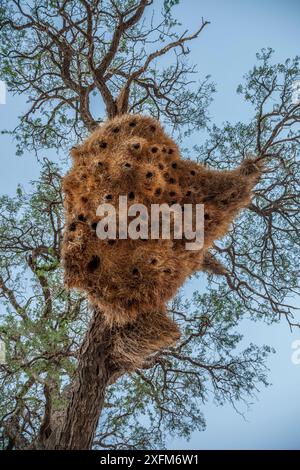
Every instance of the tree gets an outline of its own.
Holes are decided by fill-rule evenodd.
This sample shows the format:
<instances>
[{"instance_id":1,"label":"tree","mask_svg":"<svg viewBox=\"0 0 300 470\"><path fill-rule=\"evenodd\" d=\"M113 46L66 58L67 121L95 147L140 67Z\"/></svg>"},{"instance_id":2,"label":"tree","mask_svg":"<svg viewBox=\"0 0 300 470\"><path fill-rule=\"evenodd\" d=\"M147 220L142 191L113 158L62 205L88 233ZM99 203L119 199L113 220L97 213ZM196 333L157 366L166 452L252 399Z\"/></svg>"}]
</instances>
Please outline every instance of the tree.
<instances>
[{"instance_id":1,"label":"tree","mask_svg":"<svg viewBox=\"0 0 300 470\"><path fill-rule=\"evenodd\" d=\"M7 345L7 363L0 366L2 447L11 449L34 448L144 448L164 446L164 431L188 437L192 429L205 427L202 406L211 392L218 403L246 401L261 384L267 384L265 359L271 348L251 345L244 351L234 352L241 338L236 330L241 319L246 317L274 322L285 316L291 327L299 325L293 317L294 307L288 298L298 293L299 201L299 171L298 167L300 104L292 99L292 85L299 72L299 58L276 65L271 64L272 50L263 50L257 57L259 63L245 78L245 84L238 90L253 107L255 116L249 123L225 124L223 128L208 125L207 110L214 88L208 76L197 84L191 80L197 69L188 63L188 43L201 35L209 23L203 20L196 33L178 32L182 26L172 17L172 8L176 1L163 1L160 19L153 18L152 1L66 0L33 1L26 6L18 0L3 0L0 9L1 63L0 79L5 80L10 91L28 96L28 109L20 118L17 128L10 132L16 141L17 153L21 154L24 147L38 154L45 148L67 149L106 118L125 112L149 113L162 120L181 142L194 131L207 128L207 142L186 151L195 153L200 161L218 168L234 166L249 153L266 161L266 171L256 189L252 204L235 223L230 234L214 246L214 263L208 266L208 287L204 293L196 292L192 299L185 299L181 292L170 305L170 310L180 325L183 337L176 347L160 351L146 360L142 368L129 375L109 358L114 333L103 324L101 312L90 310L84 297L64 290L60 265L60 249L63 227L61 176L66 167L64 158L58 164L42 159L40 180L33 183L32 192L27 194L19 187L15 198L1 197L0 245L1 249L0 282L2 305L0 336ZM172 54L172 64L160 68L157 60L168 53Z\"/></svg>"}]
</instances>

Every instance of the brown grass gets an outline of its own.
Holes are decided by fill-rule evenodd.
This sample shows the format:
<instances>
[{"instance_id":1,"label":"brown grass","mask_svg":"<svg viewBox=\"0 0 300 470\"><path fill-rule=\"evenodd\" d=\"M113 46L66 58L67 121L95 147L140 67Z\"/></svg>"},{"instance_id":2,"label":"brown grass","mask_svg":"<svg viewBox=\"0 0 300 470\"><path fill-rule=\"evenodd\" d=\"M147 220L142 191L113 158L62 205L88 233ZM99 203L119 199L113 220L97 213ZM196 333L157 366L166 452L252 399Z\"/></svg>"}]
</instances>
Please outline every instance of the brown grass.
<instances>
[{"instance_id":1,"label":"brown grass","mask_svg":"<svg viewBox=\"0 0 300 470\"><path fill-rule=\"evenodd\" d=\"M64 236L63 253L66 286L86 292L91 302L102 309L107 321L117 333L115 340L115 357L123 357L125 362L140 363L141 358L162 347L171 345L179 337L178 328L166 315L166 302L171 299L187 277L195 271L203 269L209 270L210 258L207 253L214 241L226 234L231 223L241 209L249 205L252 188L260 176L260 168L247 158L238 169L230 171L218 171L182 158L177 145L164 131L159 122L152 118L139 115L124 115L108 121L91 134L83 144L72 150L73 166L63 180L65 200L66 226ZM119 195L127 195L131 203L142 203L149 208L152 203L205 203L205 236L204 249L197 251L186 251L185 246L186 240L100 240L96 234L96 225L100 218L96 216L96 209L100 203L106 202L118 205Z\"/></svg>"}]
</instances>

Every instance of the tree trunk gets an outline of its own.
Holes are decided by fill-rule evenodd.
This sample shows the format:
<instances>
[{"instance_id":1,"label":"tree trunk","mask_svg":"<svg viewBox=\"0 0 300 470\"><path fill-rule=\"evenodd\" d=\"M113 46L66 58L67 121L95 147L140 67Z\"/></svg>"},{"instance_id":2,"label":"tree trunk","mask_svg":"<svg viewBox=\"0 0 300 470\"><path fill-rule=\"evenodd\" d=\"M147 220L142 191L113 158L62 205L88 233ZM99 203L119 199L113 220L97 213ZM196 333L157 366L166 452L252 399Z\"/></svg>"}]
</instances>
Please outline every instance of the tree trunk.
<instances>
[{"instance_id":1,"label":"tree trunk","mask_svg":"<svg viewBox=\"0 0 300 470\"><path fill-rule=\"evenodd\" d=\"M47 449L55 449L66 450L81 449L86 450L91 448L93 439L104 402L106 387L112 380L117 371L112 364L110 358L111 344L111 331L104 323L103 316L99 310L95 309L93 315L90 326L87 332L79 353L78 366L73 384L72 384L70 401L59 425L53 421L53 415L51 419L54 428L44 444L43 447Z\"/></svg>"}]
</instances>

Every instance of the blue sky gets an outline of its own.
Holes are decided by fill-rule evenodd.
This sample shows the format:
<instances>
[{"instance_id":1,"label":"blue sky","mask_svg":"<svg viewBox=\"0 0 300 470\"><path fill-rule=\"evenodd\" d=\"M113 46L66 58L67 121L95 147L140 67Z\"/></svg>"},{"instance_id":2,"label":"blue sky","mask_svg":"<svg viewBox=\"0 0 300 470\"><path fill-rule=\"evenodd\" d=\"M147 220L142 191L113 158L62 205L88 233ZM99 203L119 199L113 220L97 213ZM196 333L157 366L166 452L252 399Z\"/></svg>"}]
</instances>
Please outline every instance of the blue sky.
<instances>
[{"instance_id":1,"label":"blue sky","mask_svg":"<svg viewBox=\"0 0 300 470\"><path fill-rule=\"evenodd\" d=\"M210 109L213 122L219 125L226 120L231 122L246 121L251 115L251 109L236 93L236 89L243 76L255 63L255 55L262 47L272 47L275 51L274 60L279 62L300 54L300 2L296 0L281 1L277 0L213 0L207 1L188 0L183 2L176 8L177 16L185 27L195 30L203 17L212 22L191 47L191 62L198 64L199 71L204 74L210 74L217 87L217 93ZM300 331L291 334L285 323L270 326L260 323L253 323L246 321L241 326L241 330L244 334L244 343L267 344L273 346L277 353L269 359L271 388L263 389L248 411L242 408L245 419L235 412L229 405L218 407L211 402L203 409L207 422L207 429L203 432L195 432L189 443L179 440L169 442L170 448L213 449L300 449L300 365L294 365L291 360L291 344L294 339L300 339ZM185 290L196 288L195 280ZM197 143L197 135L192 138Z\"/></svg>"},{"instance_id":2,"label":"blue sky","mask_svg":"<svg viewBox=\"0 0 300 470\"><path fill-rule=\"evenodd\" d=\"M263 47L272 47L275 51L275 61L281 61L300 54L300 0L202 0L182 0L180 5L175 8L176 16L181 21L184 28L193 31L199 26L202 16L212 22L202 34L191 46L191 62L196 63L202 75L211 74L218 91L210 110L214 122L219 125L225 120L233 122L240 120L247 120L251 112L248 106L236 93L237 86L242 80L242 76L255 64L255 53ZM245 420L229 406L216 407L214 403L209 403L203 410L207 420L207 430L201 433L194 433L190 441L178 440L169 440L168 448L219 449L264 449L300 449L300 365L294 365L291 360L291 344L294 339L300 339L300 331L291 334L286 324L267 326L261 323L245 322L240 326L245 336L244 343L269 344L277 349L277 354L272 356L269 361L271 387L261 391L258 401L254 401L249 411L245 410ZM0 192L12 194L19 182L26 186L29 180L38 177L38 167L33 156L26 152L22 158L14 156L14 146L9 136L0 135L0 145L2 161L0 179ZM18 116L24 108L24 98L8 96L6 105L0 105L0 129L14 127ZM196 283L191 283L185 287L187 293L196 288ZM193 136L194 143L199 143L200 137Z\"/></svg>"}]
</instances>

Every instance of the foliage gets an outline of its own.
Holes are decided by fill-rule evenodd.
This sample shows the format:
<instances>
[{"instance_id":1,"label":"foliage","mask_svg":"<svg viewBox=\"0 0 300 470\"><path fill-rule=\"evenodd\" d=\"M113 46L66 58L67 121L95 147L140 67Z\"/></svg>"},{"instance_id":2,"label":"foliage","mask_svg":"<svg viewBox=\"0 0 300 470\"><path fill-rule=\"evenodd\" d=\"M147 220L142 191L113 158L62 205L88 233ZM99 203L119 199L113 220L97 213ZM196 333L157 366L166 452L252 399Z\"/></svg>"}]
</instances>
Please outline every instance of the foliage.
<instances>
[{"instance_id":1,"label":"foliage","mask_svg":"<svg viewBox=\"0 0 300 470\"><path fill-rule=\"evenodd\" d=\"M273 322L285 317L291 325L298 325L291 299L299 290L299 139L300 103L292 103L292 85L299 72L299 58L273 65L271 50L263 50L257 57L258 63L246 76L238 91L253 107L254 117L249 123L226 124L222 127L209 126L207 142L193 149L198 159L211 166L222 168L233 167L249 153L266 162L266 170L257 188L251 205L236 222L227 237L215 245L215 254L228 270L222 277L208 276L208 287L187 300L182 293L170 304L170 310L181 326L184 335L176 348L162 351L150 358L144 369L123 377L108 388L106 402L94 441L95 448L158 448L164 445L166 433L188 438L192 430L205 428L205 402L212 396L218 404L229 402L235 407L255 395L260 386L267 383L265 361L270 348L250 345L243 351L240 345L239 323L245 318ZM0 13L1 59L0 78L6 81L9 91L28 96L29 108L20 118L17 128L11 132L20 154L25 147L38 153L41 148L65 148L104 119L103 106L108 114L115 111L120 93L129 86L129 111L150 113L167 123L177 137L208 125L207 107L211 100L212 85L207 77L197 86L191 79L197 71L188 64L187 41L198 36L208 22L203 22L196 35L182 35L174 30L181 27L172 14L173 1L163 2L161 15L165 22L153 23L150 1L33 1L28 6L17 0L2 0ZM65 406L66 392L74 374L80 344L90 316L85 299L78 294L64 291L59 263L63 220L60 181L62 168L43 159L40 180L33 183L31 193L27 194L20 186L15 197L2 196L0 202L0 285L1 307L0 336L7 345L7 363L0 366L0 423L3 448L25 448L38 436L50 396L57 412ZM159 69L155 60L173 50L172 64ZM151 58L151 51L168 44L172 47ZM126 23L139 11L135 22ZM206 283L202 276L198 286Z\"/></svg>"}]
</instances>

